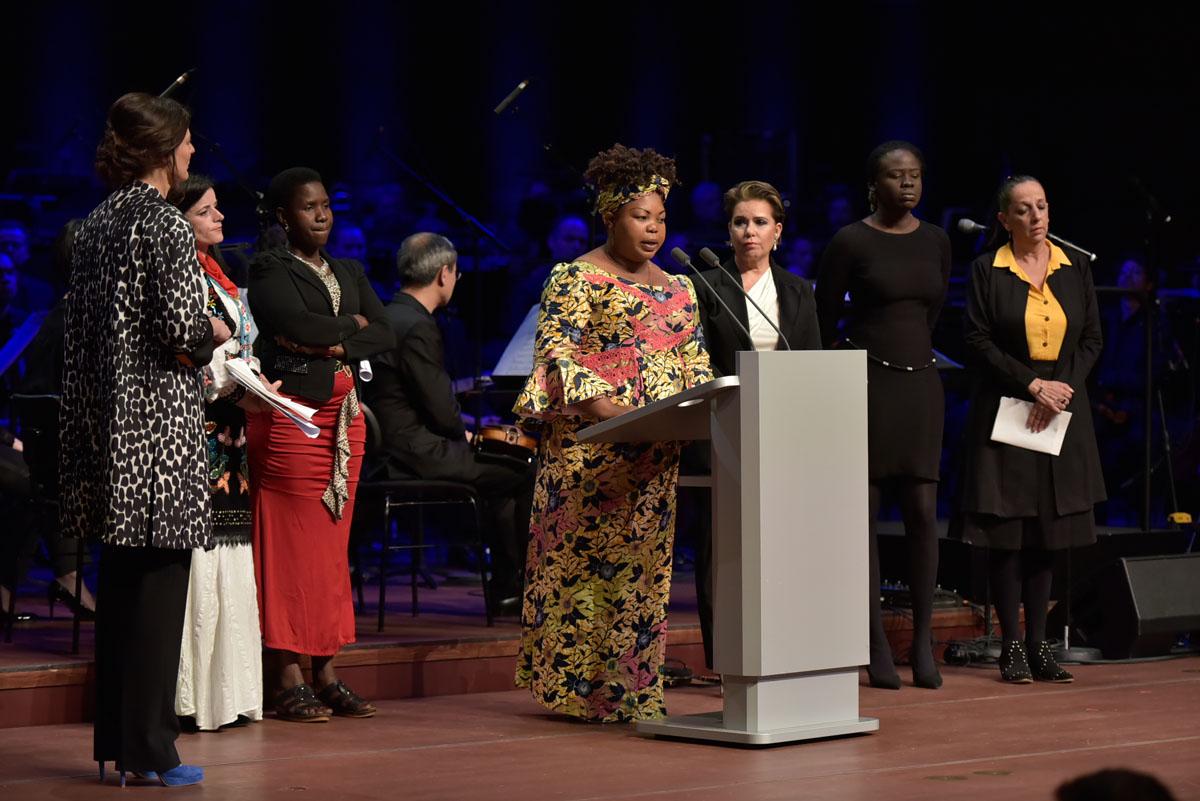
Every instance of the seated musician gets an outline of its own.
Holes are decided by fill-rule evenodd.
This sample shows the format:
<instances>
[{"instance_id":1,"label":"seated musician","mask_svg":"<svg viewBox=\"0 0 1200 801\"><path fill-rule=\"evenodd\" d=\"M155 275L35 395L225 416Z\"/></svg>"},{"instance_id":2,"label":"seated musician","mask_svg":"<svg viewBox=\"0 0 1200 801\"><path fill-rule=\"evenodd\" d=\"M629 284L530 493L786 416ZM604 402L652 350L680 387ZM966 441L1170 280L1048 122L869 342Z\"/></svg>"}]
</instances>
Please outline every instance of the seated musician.
<instances>
[{"instance_id":1,"label":"seated musician","mask_svg":"<svg viewBox=\"0 0 1200 801\"><path fill-rule=\"evenodd\" d=\"M403 241L397 259L401 287L385 310L396 336L396 347L375 359L375 378L367 387L369 404L380 421L389 477L458 481L472 485L484 499L484 540L491 548L493 576L490 595L495 613L515 613L519 606L533 486L533 468L518 461L482 459L474 452L445 365L442 338L432 313L448 305L458 280L457 253L449 239L432 233L416 233Z\"/></svg>"}]
</instances>

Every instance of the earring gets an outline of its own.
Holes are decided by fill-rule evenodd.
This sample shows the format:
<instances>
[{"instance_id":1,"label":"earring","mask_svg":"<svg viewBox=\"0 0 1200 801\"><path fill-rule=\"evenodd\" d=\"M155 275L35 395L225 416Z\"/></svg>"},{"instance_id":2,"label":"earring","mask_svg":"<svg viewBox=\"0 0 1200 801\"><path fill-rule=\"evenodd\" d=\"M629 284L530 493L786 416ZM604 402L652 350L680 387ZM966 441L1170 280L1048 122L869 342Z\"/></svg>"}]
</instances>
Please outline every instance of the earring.
<instances>
[{"instance_id":1,"label":"earring","mask_svg":"<svg viewBox=\"0 0 1200 801\"><path fill-rule=\"evenodd\" d=\"M869 207L872 212L876 210L877 206L876 195L876 189L873 185L868 188L867 198Z\"/></svg>"},{"instance_id":2,"label":"earring","mask_svg":"<svg viewBox=\"0 0 1200 801\"><path fill-rule=\"evenodd\" d=\"M772 250L774 251L778 251L780 239L777 237L774 242L774 244Z\"/></svg>"},{"instance_id":3,"label":"earring","mask_svg":"<svg viewBox=\"0 0 1200 801\"><path fill-rule=\"evenodd\" d=\"M282 228L285 233L289 232L290 228L286 222L285 223L281 223Z\"/></svg>"}]
</instances>

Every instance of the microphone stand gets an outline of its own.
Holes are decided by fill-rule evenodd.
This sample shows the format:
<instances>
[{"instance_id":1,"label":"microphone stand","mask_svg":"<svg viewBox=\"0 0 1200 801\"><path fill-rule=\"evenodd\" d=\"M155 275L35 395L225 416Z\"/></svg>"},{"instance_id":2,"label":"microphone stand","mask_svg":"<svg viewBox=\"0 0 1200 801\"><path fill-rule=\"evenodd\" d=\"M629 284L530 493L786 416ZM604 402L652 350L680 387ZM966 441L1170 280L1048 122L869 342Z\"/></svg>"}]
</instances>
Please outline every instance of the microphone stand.
<instances>
[{"instance_id":1,"label":"microphone stand","mask_svg":"<svg viewBox=\"0 0 1200 801\"><path fill-rule=\"evenodd\" d=\"M771 326L778 334L786 350L792 350L790 344L780 328L767 315L764 311L742 287L738 281L732 284L737 290L758 312ZM726 279L732 281L734 277L727 274L717 256L709 248L702 248L700 252L701 258L712 267L718 269L720 274ZM744 328L748 337L750 337L748 330ZM753 342L751 337L751 346Z\"/></svg>"},{"instance_id":2,"label":"microphone stand","mask_svg":"<svg viewBox=\"0 0 1200 801\"><path fill-rule=\"evenodd\" d=\"M727 313L738 328L752 341L750 333L747 327L743 325L737 316L702 273L692 262L690 257L680 247L672 248L671 254L673 258L680 266L690 269L700 280Z\"/></svg>"},{"instance_id":3,"label":"microphone stand","mask_svg":"<svg viewBox=\"0 0 1200 801\"><path fill-rule=\"evenodd\" d=\"M581 186L585 184L583 172L561 155L553 143L547 140L542 136L537 136L541 143L539 147L551 162L570 173L576 184ZM530 76L522 81L509 95L505 97L493 111L499 117L517 115L522 108L516 101L534 81L534 76ZM588 245L589 249L595 246L596 232L596 214L590 214L587 219L588 231Z\"/></svg>"},{"instance_id":4,"label":"microphone stand","mask_svg":"<svg viewBox=\"0 0 1200 801\"><path fill-rule=\"evenodd\" d=\"M1046 237L1061 245L1075 250L1080 253L1088 257L1090 262L1095 262L1098 257L1097 254L1088 251L1066 239L1048 232Z\"/></svg>"},{"instance_id":5,"label":"microphone stand","mask_svg":"<svg viewBox=\"0 0 1200 801\"><path fill-rule=\"evenodd\" d=\"M206 136L193 126L191 130L193 139L199 141L206 149L230 174L240 189L254 201L256 209L263 199L263 193L254 189L243 173L239 170L235 166L225 153L219 142Z\"/></svg>"}]
</instances>

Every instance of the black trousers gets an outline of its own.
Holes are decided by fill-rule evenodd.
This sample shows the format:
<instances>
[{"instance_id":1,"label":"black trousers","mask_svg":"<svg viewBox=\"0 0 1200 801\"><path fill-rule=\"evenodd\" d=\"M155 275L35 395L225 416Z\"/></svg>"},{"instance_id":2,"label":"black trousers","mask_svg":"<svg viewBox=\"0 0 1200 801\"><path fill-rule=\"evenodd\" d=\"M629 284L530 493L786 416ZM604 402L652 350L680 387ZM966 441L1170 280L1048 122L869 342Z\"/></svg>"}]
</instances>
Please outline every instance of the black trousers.
<instances>
[{"instance_id":1,"label":"black trousers","mask_svg":"<svg viewBox=\"0 0 1200 801\"><path fill-rule=\"evenodd\" d=\"M174 707L191 556L191 550L103 545L100 556L96 628L96 675L97 699L94 732L94 760L115 761L122 770L163 772L181 763L174 744L180 730Z\"/></svg>"}]
</instances>

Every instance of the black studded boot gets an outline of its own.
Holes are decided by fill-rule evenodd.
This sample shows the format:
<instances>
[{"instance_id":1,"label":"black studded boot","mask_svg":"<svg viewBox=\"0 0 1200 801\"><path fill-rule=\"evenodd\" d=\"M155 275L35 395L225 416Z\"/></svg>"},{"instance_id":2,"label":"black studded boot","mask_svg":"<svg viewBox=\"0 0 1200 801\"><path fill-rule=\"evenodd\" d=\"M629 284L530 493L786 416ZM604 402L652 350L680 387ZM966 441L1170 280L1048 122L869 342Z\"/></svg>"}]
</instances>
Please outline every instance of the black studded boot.
<instances>
[{"instance_id":1,"label":"black studded boot","mask_svg":"<svg viewBox=\"0 0 1200 801\"><path fill-rule=\"evenodd\" d=\"M1006 682L1024 684L1033 682L1033 675L1031 671L1025 643L1019 640L1004 640L999 665L1002 679Z\"/></svg>"},{"instance_id":2,"label":"black studded boot","mask_svg":"<svg viewBox=\"0 0 1200 801\"><path fill-rule=\"evenodd\" d=\"M1054 649L1049 641L1042 641L1029 644L1029 662L1033 676L1036 680L1056 683L1068 683L1073 682L1074 676L1058 664L1054 655Z\"/></svg>"}]
</instances>

